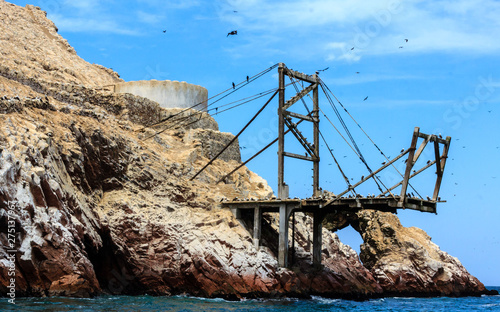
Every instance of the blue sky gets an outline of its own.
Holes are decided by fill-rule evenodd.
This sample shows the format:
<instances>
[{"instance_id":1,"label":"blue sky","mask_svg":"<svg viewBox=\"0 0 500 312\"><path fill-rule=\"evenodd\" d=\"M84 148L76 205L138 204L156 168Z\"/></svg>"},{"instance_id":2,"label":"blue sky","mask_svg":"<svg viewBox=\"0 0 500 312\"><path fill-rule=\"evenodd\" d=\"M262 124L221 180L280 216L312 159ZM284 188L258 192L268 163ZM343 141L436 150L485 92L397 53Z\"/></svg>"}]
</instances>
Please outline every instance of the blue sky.
<instances>
[{"instance_id":1,"label":"blue sky","mask_svg":"<svg viewBox=\"0 0 500 312\"><path fill-rule=\"evenodd\" d=\"M414 126L419 126L424 133L440 133L453 138L440 196L449 202L438 205L438 215L403 210L398 214L403 225L423 228L443 250L458 258L470 272L487 285L500 285L500 238L498 226L500 211L494 200L500 189L500 141L498 137L500 112L500 39L500 2L491 0L467 1L440 0L436 1L366 1L302 0L284 1L244 0L224 1L181 0L170 1L148 0L104 1L36 0L12 2L19 5L34 4L47 11L61 33L85 60L112 68L128 81L148 79L185 81L204 86L213 95L278 62L284 62L290 68L309 73L330 67L319 75L387 156L396 156L403 147L408 147ZM241 138L243 160L247 158L277 136L276 102L275 100ZM356 181L367 172L327 121L322 119L321 128L347 175ZM237 133L266 100L264 98L215 117L222 131ZM310 196L310 166L307 162L287 160L287 180L292 196ZM321 156L321 186L336 193L343 192L345 185L323 145ZM276 147L266 152L249 164L250 169L267 179L272 187L276 188ZM378 168L384 160L350 118L344 114L344 119L372 168ZM277 87L277 74L273 71L240 91L226 102ZM434 176L432 171L414 183L424 197L432 194ZM349 229L338 232L342 240L359 250L360 236ZM335 125L339 125L325 97L320 97L320 104ZM380 174L385 183L392 186L397 172ZM291 136L287 141L287 150L300 153ZM375 185L368 184L359 191L375 194ZM422 164L433 156L430 149L422 158ZM232 30L238 30L237 36L225 36ZM287 96L292 96L292 89L287 89Z\"/></svg>"}]
</instances>

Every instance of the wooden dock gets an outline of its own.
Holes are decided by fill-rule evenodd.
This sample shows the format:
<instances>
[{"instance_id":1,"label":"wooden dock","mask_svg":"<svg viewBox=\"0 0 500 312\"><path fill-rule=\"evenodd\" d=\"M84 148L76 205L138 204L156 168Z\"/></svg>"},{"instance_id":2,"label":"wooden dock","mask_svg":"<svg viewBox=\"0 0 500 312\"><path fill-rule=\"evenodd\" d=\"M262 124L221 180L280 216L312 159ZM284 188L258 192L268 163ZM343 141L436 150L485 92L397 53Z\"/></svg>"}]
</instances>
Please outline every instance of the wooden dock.
<instances>
[{"instance_id":1,"label":"wooden dock","mask_svg":"<svg viewBox=\"0 0 500 312\"><path fill-rule=\"evenodd\" d=\"M425 212L436 213L437 201L406 197L403 202L399 196L389 197L362 197L360 196L356 197L320 197L304 199L275 199L277 198L262 200L240 200L236 199L229 201L222 201L221 207L230 209L236 217L241 220L243 210L253 210L253 237L254 245L259 248L262 230L262 214L265 212L272 212L279 213L279 232L278 263L280 267L288 267L288 254L289 244L288 240L289 224L289 219L293 212L307 212L312 214L313 218L313 251L312 256L314 265L321 265L322 235L322 222L326 215L330 213L335 213L343 211L351 211L355 212L362 209L371 209L395 213L399 209L410 209Z\"/></svg>"},{"instance_id":2,"label":"wooden dock","mask_svg":"<svg viewBox=\"0 0 500 312\"><path fill-rule=\"evenodd\" d=\"M278 262L281 267L288 267L288 236L289 218L295 212L307 212L313 216L313 264L321 265L322 222L327 214L370 209L395 213L399 209L411 209L423 212L436 213L437 202L441 202L439 194L452 137L444 138L440 135L421 133L419 127L414 128L410 148L400 150L400 154L393 158L386 156L332 92L319 76L319 72L309 75L289 69L283 62L269 68L278 68L278 88L269 99L232 140L203 167L192 176L191 181L216 160L247 128L273 99L278 94L278 137L247 160L219 179L218 183L226 181L228 177L275 143L278 143L278 160L277 173L278 181L276 198L250 200L252 199L223 201L221 206L232 211L238 219L254 217L248 224L253 224L253 238L255 246L259 248L262 229L262 213L269 212L279 213L279 231ZM324 92L325 98L335 112L351 143L345 139L367 170L366 177L362 176L360 181L353 184L346 174L320 130L320 115L322 115L339 131L319 106L319 90ZM285 157L312 162L312 197L305 199L289 199L289 186L285 182ZM347 188L335 195L321 190L319 177L320 149L323 143L342 176ZM339 112L338 106L347 113L373 144L385 160L378 169L371 169ZM435 166L436 179L432 196L425 200L409 181L426 170ZM386 187L378 174L390 167L401 176L401 181L391 187ZM378 190L376 196L362 196L357 192L357 188L368 181L373 181ZM285 150L285 136L288 132L298 141L301 152ZM432 158L422 167L415 165L428 145L433 146ZM309 122L312 129L312 139L298 129L302 122ZM307 111L307 115L292 111L296 103L302 103ZM285 92L287 85L293 85L293 96L286 101ZM404 172L400 172L395 165L399 159L406 163ZM306 99L312 100L312 107L307 106ZM285 76L290 80L291 84L285 84ZM410 187L418 197L407 191Z\"/></svg>"}]
</instances>

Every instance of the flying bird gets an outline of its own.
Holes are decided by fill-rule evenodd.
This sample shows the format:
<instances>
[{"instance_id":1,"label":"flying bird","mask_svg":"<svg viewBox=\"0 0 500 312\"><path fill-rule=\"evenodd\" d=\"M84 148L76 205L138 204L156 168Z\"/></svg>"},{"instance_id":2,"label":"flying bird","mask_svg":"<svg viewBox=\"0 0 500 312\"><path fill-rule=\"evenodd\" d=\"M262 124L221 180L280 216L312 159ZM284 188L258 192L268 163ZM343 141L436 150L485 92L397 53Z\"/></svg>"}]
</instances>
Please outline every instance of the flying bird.
<instances>
[{"instance_id":1,"label":"flying bird","mask_svg":"<svg viewBox=\"0 0 500 312\"><path fill-rule=\"evenodd\" d=\"M403 47L404 46L399 46L399 49L402 49Z\"/></svg>"},{"instance_id":2,"label":"flying bird","mask_svg":"<svg viewBox=\"0 0 500 312\"><path fill-rule=\"evenodd\" d=\"M318 72L325 71L329 69L329 67L326 67L326 68L319 70L317 70Z\"/></svg>"},{"instance_id":3,"label":"flying bird","mask_svg":"<svg viewBox=\"0 0 500 312\"><path fill-rule=\"evenodd\" d=\"M366 96L363 101L366 101L368 98L368 96Z\"/></svg>"},{"instance_id":4,"label":"flying bird","mask_svg":"<svg viewBox=\"0 0 500 312\"><path fill-rule=\"evenodd\" d=\"M163 33L166 33L166 30L163 30Z\"/></svg>"},{"instance_id":5,"label":"flying bird","mask_svg":"<svg viewBox=\"0 0 500 312\"><path fill-rule=\"evenodd\" d=\"M234 30L232 31L227 34L227 38L229 35L237 35L237 30Z\"/></svg>"},{"instance_id":6,"label":"flying bird","mask_svg":"<svg viewBox=\"0 0 500 312\"><path fill-rule=\"evenodd\" d=\"M238 13L238 11L234 10L233 11L234 13Z\"/></svg>"},{"instance_id":7,"label":"flying bird","mask_svg":"<svg viewBox=\"0 0 500 312\"><path fill-rule=\"evenodd\" d=\"M354 50L354 46L353 48L352 46L351 51Z\"/></svg>"},{"instance_id":8,"label":"flying bird","mask_svg":"<svg viewBox=\"0 0 500 312\"><path fill-rule=\"evenodd\" d=\"M404 39L406 43L407 41L408 43L408 39Z\"/></svg>"},{"instance_id":9,"label":"flying bird","mask_svg":"<svg viewBox=\"0 0 500 312\"><path fill-rule=\"evenodd\" d=\"M359 71L355 73L357 74L361 73L359 72Z\"/></svg>"}]
</instances>

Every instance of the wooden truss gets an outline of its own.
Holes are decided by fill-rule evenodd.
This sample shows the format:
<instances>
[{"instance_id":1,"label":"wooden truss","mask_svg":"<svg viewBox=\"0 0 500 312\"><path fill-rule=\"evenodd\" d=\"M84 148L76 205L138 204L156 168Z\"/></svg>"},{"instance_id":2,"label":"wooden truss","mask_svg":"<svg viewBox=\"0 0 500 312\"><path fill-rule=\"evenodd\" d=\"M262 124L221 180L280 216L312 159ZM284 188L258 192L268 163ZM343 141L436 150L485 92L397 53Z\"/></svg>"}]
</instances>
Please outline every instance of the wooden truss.
<instances>
[{"instance_id":1,"label":"wooden truss","mask_svg":"<svg viewBox=\"0 0 500 312\"><path fill-rule=\"evenodd\" d=\"M410 179L416 176L427 169L436 164L436 180L432 199L429 201L436 202L440 201L439 193L451 141L451 137L447 137L443 140L440 136L425 134L420 132L420 127L415 127L410 148L404 150L396 157L386 163L381 167L347 189L339 194L333 199L325 204L329 205L371 178L403 157L408 154L406 162L406 169L402 180L376 197L382 197L388 193L392 195L391 191L402 185L398 207L404 207L408 196L407 191ZM429 142L434 142L434 150L435 160L430 161L424 166L417 170L413 170L415 164ZM423 141L418 148L416 148L419 138L423 138ZM440 153L440 143L444 146Z\"/></svg>"},{"instance_id":2,"label":"wooden truss","mask_svg":"<svg viewBox=\"0 0 500 312\"><path fill-rule=\"evenodd\" d=\"M279 75L279 101L278 116L279 120L278 155L278 198L286 199L288 196L288 187L284 181L284 157L290 157L313 162L313 196L319 196L319 117L318 94L319 78L316 74L312 76L288 69L283 63L279 63L278 71ZM309 83L304 89L285 102L285 76ZM308 115L304 115L292 112L287 110L312 91L313 93L313 109ZM285 132L291 132L303 147L305 151L305 156L284 151ZM297 128L298 123L294 123L292 118L300 119L300 122L307 121L313 123L313 144L311 144L303 134ZM286 125L288 130L284 130Z\"/></svg>"}]
</instances>

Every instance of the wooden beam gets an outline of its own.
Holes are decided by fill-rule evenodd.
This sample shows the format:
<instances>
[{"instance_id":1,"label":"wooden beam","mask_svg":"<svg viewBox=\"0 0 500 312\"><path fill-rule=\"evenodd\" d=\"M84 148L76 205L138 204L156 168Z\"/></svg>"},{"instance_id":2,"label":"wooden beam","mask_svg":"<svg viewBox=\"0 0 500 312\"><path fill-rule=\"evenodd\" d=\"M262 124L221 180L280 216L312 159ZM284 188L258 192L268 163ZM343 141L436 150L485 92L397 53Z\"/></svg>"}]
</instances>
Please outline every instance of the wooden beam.
<instances>
[{"instance_id":1,"label":"wooden beam","mask_svg":"<svg viewBox=\"0 0 500 312\"><path fill-rule=\"evenodd\" d=\"M451 142L451 137L448 136L446 139L446 143L444 144L443 151L442 155L440 160L436 160L436 161L440 161L440 173L442 174L438 174L436 181L436 183L433 195L433 200L437 201L439 193L443 175L444 170L448 156L449 147Z\"/></svg>"},{"instance_id":2,"label":"wooden beam","mask_svg":"<svg viewBox=\"0 0 500 312\"><path fill-rule=\"evenodd\" d=\"M325 214L321 211L315 211L313 214L313 256L313 265L317 267L321 266L321 262L322 239L322 224Z\"/></svg>"},{"instance_id":3,"label":"wooden beam","mask_svg":"<svg viewBox=\"0 0 500 312\"><path fill-rule=\"evenodd\" d=\"M261 208L257 205L254 210L254 222L253 241L254 245L256 249L258 249L260 245L262 217L262 213Z\"/></svg>"},{"instance_id":4,"label":"wooden beam","mask_svg":"<svg viewBox=\"0 0 500 312\"><path fill-rule=\"evenodd\" d=\"M435 160L436 162L436 173L438 176L442 175L441 163L440 156L440 150L439 143L436 141L434 141Z\"/></svg>"},{"instance_id":5,"label":"wooden beam","mask_svg":"<svg viewBox=\"0 0 500 312\"><path fill-rule=\"evenodd\" d=\"M278 117L279 121L278 138L278 197L283 199L284 195L284 141L285 143L284 116L283 114L284 110L285 92L284 73L286 68L283 63L279 63L278 69L279 79L279 100Z\"/></svg>"},{"instance_id":6,"label":"wooden beam","mask_svg":"<svg viewBox=\"0 0 500 312\"><path fill-rule=\"evenodd\" d=\"M278 256L278 265L281 267L288 267L288 243L289 217L288 210L286 204L282 203L279 209L279 233Z\"/></svg>"},{"instance_id":7,"label":"wooden beam","mask_svg":"<svg viewBox=\"0 0 500 312\"><path fill-rule=\"evenodd\" d=\"M409 152L406 169L405 174L403 180L401 192L400 197L400 202L404 203L406 198L406 193L412 168L413 166L413 160L419 133L419 127L415 127Z\"/></svg>"},{"instance_id":8,"label":"wooden beam","mask_svg":"<svg viewBox=\"0 0 500 312\"><path fill-rule=\"evenodd\" d=\"M432 136L427 136L421 144L418 149L416 153L415 154L413 162L414 163L418 160L426 146L431 139Z\"/></svg>"},{"instance_id":9,"label":"wooden beam","mask_svg":"<svg viewBox=\"0 0 500 312\"><path fill-rule=\"evenodd\" d=\"M317 76L314 75L314 76L307 75L303 73L298 72L287 68L285 72L286 75L297 79L311 83L318 83L318 79Z\"/></svg>"},{"instance_id":10,"label":"wooden beam","mask_svg":"<svg viewBox=\"0 0 500 312\"><path fill-rule=\"evenodd\" d=\"M315 159L312 157L300 155L292 153L286 152L283 153L284 156L298 159L310 161L314 161Z\"/></svg>"},{"instance_id":11,"label":"wooden beam","mask_svg":"<svg viewBox=\"0 0 500 312\"><path fill-rule=\"evenodd\" d=\"M308 116L296 113L288 111L284 111L284 113L287 117L288 116L304 120L312 122L315 122L317 119L313 117Z\"/></svg>"},{"instance_id":12,"label":"wooden beam","mask_svg":"<svg viewBox=\"0 0 500 312\"><path fill-rule=\"evenodd\" d=\"M318 84L316 83L310 85L298 93L289 100L284 104L284 108L285 110L289 108L298 101L306 95L311 91L316 88L317 88Z\"/></svg>"},{"instance_id":13,"label":"wooden beam","mask_svg":"<svg viewBox=\"0 0 500 312\"><path fill-rule=\"evenodd\" d=\"M437 141L437 142L442 144L446 144L446 140L438 137L436 135L432 135L421 133L419 133L419 137L422 138L426 139L431 136L430 141L433 142Z\"/></svg>"},{"instance_id":14,"label":"wooden beam","mask_svg":"<svg viewBox=\"0 0 500 312\"><path fill-rule=\"evenodd\" d=\"M319 183L319 164L320 160L319 155L319 148L320 144L319 139L319 99L318 84L314 84L316 85L313 90L313 109L312 114L315 120L313 123L313 131L314 141L313 150L314 154L313 165L313 192L312 196L315 197L320 196ZM315 77L316 75L312 76Z\"/></svg>"}]
</instances>

